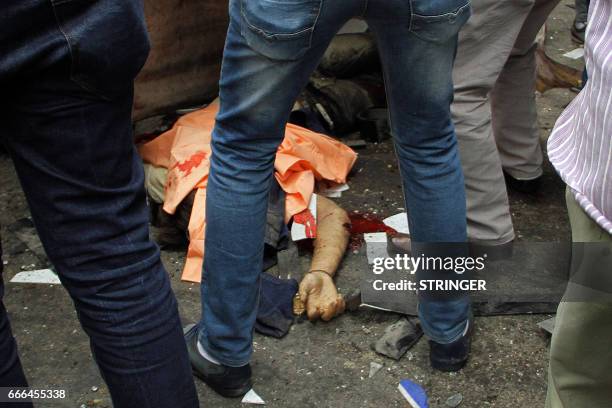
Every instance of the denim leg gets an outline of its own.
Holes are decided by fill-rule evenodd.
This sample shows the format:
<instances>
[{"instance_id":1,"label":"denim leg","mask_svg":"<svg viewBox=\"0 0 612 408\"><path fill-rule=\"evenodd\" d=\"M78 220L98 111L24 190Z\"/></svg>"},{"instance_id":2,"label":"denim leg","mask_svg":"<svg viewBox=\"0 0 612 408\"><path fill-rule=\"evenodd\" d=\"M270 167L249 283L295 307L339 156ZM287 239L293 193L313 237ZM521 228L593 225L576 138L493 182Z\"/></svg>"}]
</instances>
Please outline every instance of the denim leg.
<instances>
[{"instance_id":1,"label":"denim leg","mask_svg":"<svg viewBox=\"0 0 612 408\"><path fill-rule=\"evenodd\" d=\"M48 256L74 302L81 325L90 338L93 355L108 386L115 407L198 407L198 402L175 299L157 247L149 238L142 164L133 144L132 122L133 80L147 56L148 44L141 2L132 0L99 0L84 2L13 2L16 17L2 22L14 26L15 30L28 26L28 5L36 5L37 30L25 30L24 47L15 50L0 63L0 81L3 86L3 125L0 136L12 158L28 201L35 224Z\"/></svg>"},{"instance_id":2,"label":"denim leg","mask_svg":"<svg viewBox=\"0 0 612 408\"><path fill-rule=\"evenodd\" d=\"M6 387L10 386L17 387L27 387L27 383L20 360L18 355L16 343L12 333L10 323L6 309L1 300L4 294L4 283L0 276L0 387Z\"/></svg>"},{"instance_id":3,"label":"denim leg","mask_svg":"<svg viewBox=\"0 0 612 408\"><path fill-rule=\"evenodd\" d=\"M402 13L400 8L388 9L385 17L384 8L394 6L382 0L370 3L370 8L378 7L368 21L377 38L383 64L387 95L389 101L392 130L401 173L413 245L413 254L463 256L466 238L466 210L464 181L460 163L454 126L451 119L450 106L453 96L452 71L459 29L470 15L468 0L449 0L445 2L413 1L411 13ZM469 299L465 293L454 293L446 297L420 296L419 311L424 330L432 340L442 343L452 342L464 331L469 311ZM441 250L431 243L457 243L457 247Z\"/></svg>"},{"instance_id":4,"label":"denim leg","mask_svg":"<svg viewBox=\"0 0 612 408\"><path fill-rule=\"evenodd\" d=\"M27 387L28 385L17 351L17 346L11 330L9 319L4 305L2 301L4 293L4 284L2 276L3 265L2 262L2 249L0 244L0 387ZM34 405L30 403L15 404L15 407L30 408Z\"/></svg>"},{"instance_id":5,"label":"denim leg","mask_svg":"<svg viewBox=\"0 0 612 408\"><path fill-rule=\"evenodd\" d=\"M351 11L350 3L340 6L335 2L316 0L293 1L243 0L231 0L230 5L230 24L225 47L220 86L220 109L212 138L212 158L207 187L205 256L202 284L202 319L199 325L201 345L213 356L225 365L240 366L248 363L252 352L252 331L255 320L260 281L268 196L273 176L275 153L284 136L285 126L293 103L320 59L333 35L348 18Z\"/></svg>"},{"instance_id":6,"label":"denim leg","mask_svg":"<svg viewBox=\"0 0 612 408\"><path fill-rule=\"evenodd\" d=\"M91 340L92 351L110 391L115 407L197 407L197 399L183 337L176 303L167 274L161 262L158 248L148 237L148 216L144 194L142 165L132 143L130 91L113 101L96 100L70 83L49 83L51 89L41 91L25 90L12 113L14 118L8 146L27 198L39 234L48 255L75 304L80 321Z\"/></svg>"}]
</instances>

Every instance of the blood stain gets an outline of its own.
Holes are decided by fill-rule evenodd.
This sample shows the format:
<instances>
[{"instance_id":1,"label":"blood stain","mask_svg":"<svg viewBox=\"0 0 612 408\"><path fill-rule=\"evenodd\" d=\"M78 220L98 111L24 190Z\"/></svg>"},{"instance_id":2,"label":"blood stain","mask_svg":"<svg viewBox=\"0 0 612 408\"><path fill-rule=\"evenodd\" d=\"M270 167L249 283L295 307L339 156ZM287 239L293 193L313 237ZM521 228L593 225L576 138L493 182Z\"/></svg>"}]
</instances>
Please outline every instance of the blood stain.
<instances>
[{"instance_id":1,"label":"blood stain","mask_svg":"<svg viewBox=\"0 0 612 408\"><path fill-rule=\"evenodd\" d=\"M317 229L316 221L312 213L308 208L300 213L294 216L294 222L304 225L306 229L306 237L311 238L315 238Z\"/></svg>"},{"instance_id":2,"label":"blood stain","mask_svg":"<svg viewBox=\"0 0 612 408\"><path fill-rule=\"evenodd\" d=\"M388 226L379 218L373 214L365 213L352 213L348 215L351 222L350 227L350 233L351 233L349 245L351 250L356 251L363 245L364 241L363 234L368 233L384 232L391 236L397 235L397 231L394 229Z\"/></svg>"},{"instance_id":3,"label":"blood stain","mask_svg":"<svg viewBox=\"0 0 612 408\"><path fill-rule=\"evenodd\" d=\"M189 176L194 168L198 167L207 157L206 152L202 151L197 151L188 159L183 162L178 163L172 168L177 167L185 176Z\"/></svg>"}]
</instances>

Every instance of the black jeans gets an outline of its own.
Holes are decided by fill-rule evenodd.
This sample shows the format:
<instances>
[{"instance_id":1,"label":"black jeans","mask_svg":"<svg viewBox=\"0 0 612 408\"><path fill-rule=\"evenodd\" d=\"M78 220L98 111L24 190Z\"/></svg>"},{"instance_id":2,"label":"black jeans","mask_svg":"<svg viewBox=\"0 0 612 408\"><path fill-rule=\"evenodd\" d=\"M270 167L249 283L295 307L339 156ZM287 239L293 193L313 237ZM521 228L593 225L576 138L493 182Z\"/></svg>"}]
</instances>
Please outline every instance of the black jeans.
<instances>
[{"instance_id":1,"label":"black jeans","mask_svg":"<svg viewBox=\"0 0 612 408\"><path fill-rule=\"evenodd\" d=\"M156 245L150 241L141 163L133 145L131 118L134 78L147 58L149 47L141 0L3 0L0 12L0 136L13 160L27 198L39 234L48 255L75 304L82 327L90 337L92 350L116 407L197 407L198 403L175 300ZM24 386L25 380L4 307L0 302L0 386ZM0 296L4 289L0 282Z\"/></svg>"}]
</instances>

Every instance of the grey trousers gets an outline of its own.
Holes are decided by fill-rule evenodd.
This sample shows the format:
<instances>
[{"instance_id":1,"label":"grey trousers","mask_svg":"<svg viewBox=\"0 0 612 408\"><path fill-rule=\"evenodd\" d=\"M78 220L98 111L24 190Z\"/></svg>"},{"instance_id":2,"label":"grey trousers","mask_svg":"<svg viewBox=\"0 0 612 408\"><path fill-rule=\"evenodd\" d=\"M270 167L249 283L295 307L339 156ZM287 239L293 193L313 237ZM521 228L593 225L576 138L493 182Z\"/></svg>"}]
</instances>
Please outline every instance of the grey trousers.
<instances>
[{"instance_id":1,"label":"grey trousers","mask_svg":"<svg viewBox=\"0 0 612 408\"><path fill-rule=\"evenodd\" d=\"M455 100L452 107L459 143L467 194L468 238L473 242L494 245L507 243L515 238L502 168L513 177L519 179L533 179L541 176L543 158L540 142L535 97L536 64L535 60L536 36L559 0L472 0L473 15L461 32L454 72Z\"/></svg>"}]
</instances>

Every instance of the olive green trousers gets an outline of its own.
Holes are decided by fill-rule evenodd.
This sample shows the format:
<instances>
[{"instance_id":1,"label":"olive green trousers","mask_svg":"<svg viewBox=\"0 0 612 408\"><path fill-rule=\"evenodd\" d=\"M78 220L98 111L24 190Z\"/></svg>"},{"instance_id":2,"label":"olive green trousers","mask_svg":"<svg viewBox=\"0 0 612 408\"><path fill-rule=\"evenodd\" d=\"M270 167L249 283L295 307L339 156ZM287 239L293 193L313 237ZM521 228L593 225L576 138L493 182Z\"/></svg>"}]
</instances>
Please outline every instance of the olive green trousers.
<instances>
[{"instance_id":1,"label":"olive green trousers","mask_svg":"<svg viewBox=\"0 0 612 408\"><path fill-rule=\"evenodd\" d=\"M555 328L551 343L548 390L545 408L612 408L612 303L600 302L568 301L566 297L559 307L557 313ZM612 236L598 226L582 209L568 190L566 197L572 232L572 241L577 242L609 242L611 247L606 256L612 257ZM610 259L602 259L597 261L610 263Z\"/></svg>"}]
</instances>

